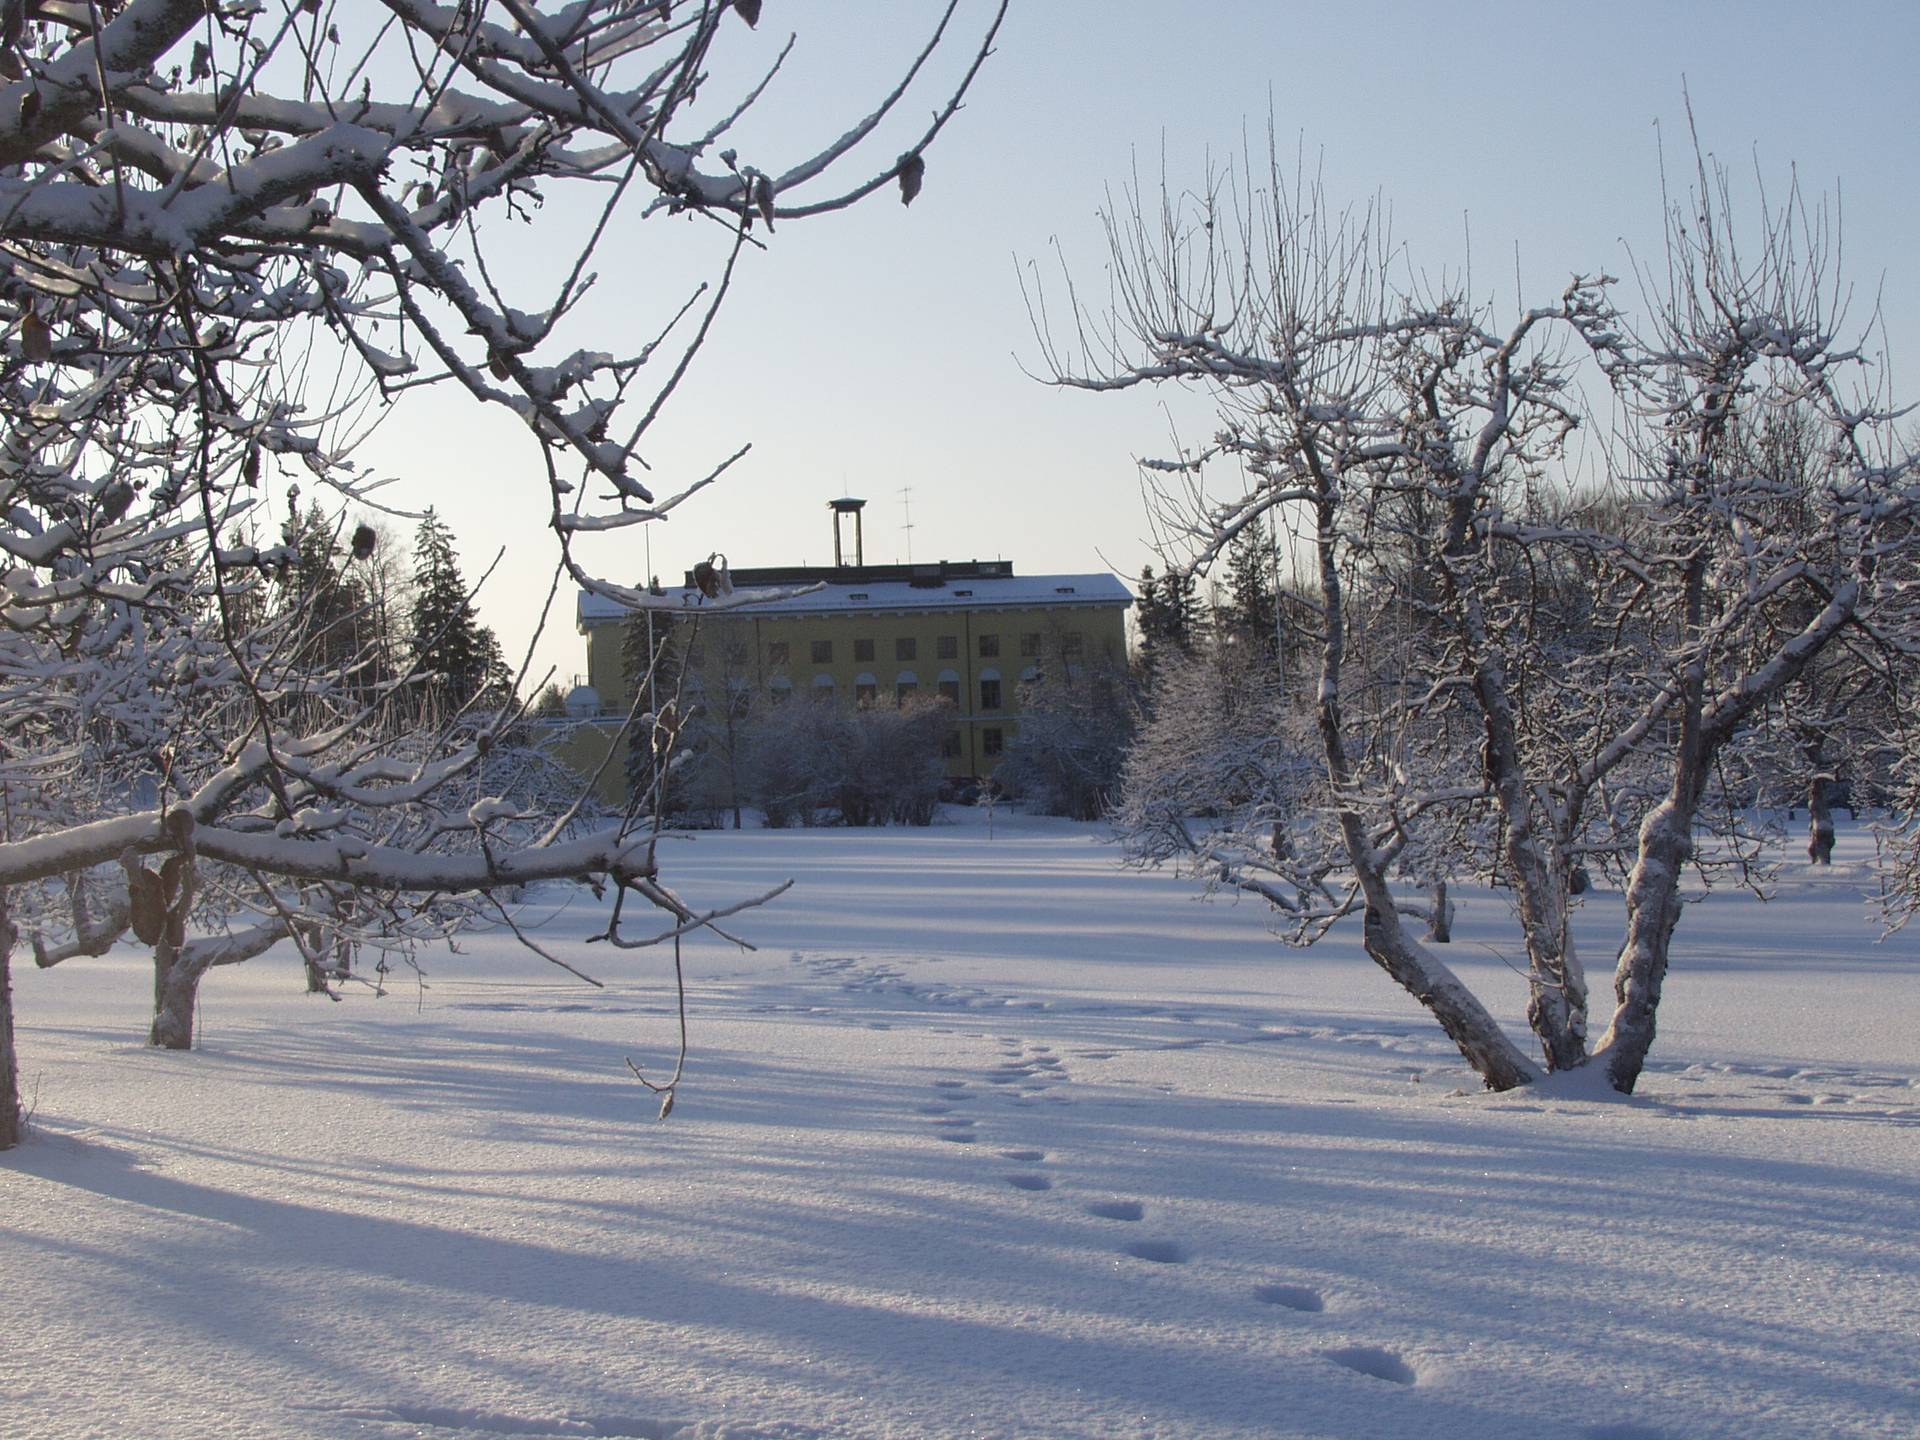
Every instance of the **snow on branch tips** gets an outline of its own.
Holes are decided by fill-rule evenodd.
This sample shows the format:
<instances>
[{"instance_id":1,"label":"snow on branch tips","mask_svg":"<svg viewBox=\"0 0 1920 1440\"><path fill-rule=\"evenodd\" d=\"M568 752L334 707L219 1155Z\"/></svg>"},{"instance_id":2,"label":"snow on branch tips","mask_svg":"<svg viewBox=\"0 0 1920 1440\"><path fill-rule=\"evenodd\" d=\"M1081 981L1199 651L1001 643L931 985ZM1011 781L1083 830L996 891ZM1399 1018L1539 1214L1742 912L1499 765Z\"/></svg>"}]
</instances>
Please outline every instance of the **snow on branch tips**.
<instances>
[{"instance_id":1,"label":"snow on branch tips","mask_svg":"<svg viewBox=\"0 0 1920 1440\"><path fill-rule=\"evenodd\" d=\"M1272 160L1153 203L1134 189L1108 224L1111 308L1086 315L1068 278L1064 314L1029 280L1035 339L1050 383L1097 391L1173 382L1208 389L1220 421L1210 449L1143 468L1156 530L1173 567L1143 597L1140 626L1154 661L1147 722L1125 772L1116 820L1133 857L1269 900L1288 939L1304 944L1358 914L1368 956L1430 1012L1492 1089L1590 1065L1615 1089L1631 1092L1645 1065L1690 883L1762 883L1754 818L1806 800L1813 864L1830 857L1836 777L1914 800L1920 753L1897 700L1920 648L1920 463L1865 336L1843 337L1833 226L1797 189L1745 205L1703 157L1689 197L1670 206L1665 271L1640 275L1644 313L1629 312L1598 270L1515 315L1400 262L1370 210L1343 210ZM1536 1059L1442 959L1452 874L1497 883L1510 897ZM1597 870L1625 892L1609 1008L1591 997L1572 917ZM1197 578L1223 569L1249 626L1203 635L1182 613ZM1912 910L1920 858L1911 827L1889 835L1894 919Z\"/></svg>"},{"instance_id":2,"label":"snow on branch tips","mask_svg":"<svg viewBox=\"0 0 1920 1440\"><path fill-rule=\"evenodd\" d=\"M471 589L447 583L441 544L430 605L411 616L375 513L415 513L426 507L355 457L368 426L419 387L442 384L523 420L529 449L505 473L543 477L511 502L551 530L555 573L602 585L570 550L576 536L659 519L726 469L678 482L656 503L644 453L650 431L708 339L737 264L778 262L772 231L915 178L994 42L1005 0L953 0L928 18L913 54L810 145L722 140L746 110L776 97L789 45L751 29L761 7L674 0L484 0L336 8L291 0L135 0L92 8L25 2L0 5L0 633L1 939L28 939L49 964L135 933L179 983L155 1042L190 1045L192 982L281 940L299 948L314 987L335 994L359 949L400 956L486 913L486 899L539 879L597 877L655 898L676 926L690 913L655 885L647 814L597 829L576 785L526 743L525 675L473 634ZM708 278L665 296L640 346L579 333L598 265L631 274L650 234L680 217L714 239ZM0 1148L18 1139L10 1009L0 1016ZM560 238L529 273L527 228ZM144 891L164 884L156 931Z\"/></svg>"}]
</instances>

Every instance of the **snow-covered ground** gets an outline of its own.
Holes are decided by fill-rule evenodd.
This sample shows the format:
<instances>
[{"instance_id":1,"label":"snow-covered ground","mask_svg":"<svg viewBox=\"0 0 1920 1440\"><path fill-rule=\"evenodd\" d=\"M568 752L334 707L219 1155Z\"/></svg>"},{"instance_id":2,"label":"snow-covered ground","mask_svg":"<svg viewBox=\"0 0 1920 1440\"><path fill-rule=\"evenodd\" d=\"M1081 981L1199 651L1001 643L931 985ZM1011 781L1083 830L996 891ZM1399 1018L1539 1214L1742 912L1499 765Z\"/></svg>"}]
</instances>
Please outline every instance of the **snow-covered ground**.
<instances>
[{"instance_id":1,"label":"snow-covered ground","mask_svg":"<svg viewBox=\"0 0 1920 1440\"><path fill-rule=\"evenodd\" d=\"M1916 1435L1920 1416L1920 936L1876 944L1857 832L1832 875L1791 874L1774 904L1722 895L1686 914L1652 1070L1631 1102L1483 1095L1433 1025L1339 934L1308 954L1283 949L1254 904L1200 903L1186 882L1120 870L1093 828L1002 815L923 831L711 834L672 847L673 882L710 902L792 875L794 892L737 924L762 947L749 955L705 939L689 949L694 1049L687 1088L667 1123L622 1062L664 1075L675 1044L667 957L565 945L608 989L595 992L491 935L429 962L430 986L332 1004L303 996L294 964L272 956L208 980L198 1054L143 1048L149 981L138 956L14 968L34 1137L0 1161L0 1431L9 1436L778 1436L1452 1436L1615 1440ZM1449 958L1516 1021L1522 1003L1501 902L1469 895ZM551 890L528 910L560 944L596 923L592 900ZM1588 960L1602 969L1614 897L1585 909Z\"/></svg>"}]
</instances>

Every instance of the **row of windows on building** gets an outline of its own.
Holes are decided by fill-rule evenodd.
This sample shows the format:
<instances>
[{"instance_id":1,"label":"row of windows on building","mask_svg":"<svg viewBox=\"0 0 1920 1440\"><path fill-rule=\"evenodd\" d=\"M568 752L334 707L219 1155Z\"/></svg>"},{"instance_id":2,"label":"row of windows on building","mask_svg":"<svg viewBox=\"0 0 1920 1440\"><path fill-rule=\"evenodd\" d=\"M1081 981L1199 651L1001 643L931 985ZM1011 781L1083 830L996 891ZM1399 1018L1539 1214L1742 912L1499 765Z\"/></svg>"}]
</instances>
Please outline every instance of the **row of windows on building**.
<instances>
[{"instance_id":1,"label":"row of windows on building","mask_svg":"<svg viewBox=\"0 0 1920 1440\"><path fill-rule=\"evenodd\" d=\"M816 639L809 642L809 660L816 665L835 663L835 642L831 639ZM785 640L768 641L766 660L771 667L792 663L792 643ZM1017 637L1021 658L1038 658L1043 652L1043 632L1024 632ZM893 657L897 662L918 660L917 637L896 637L893 641ZM979 659L997 659L1001 653L1001 635L993 633L976 636ZM935 639L935 659L958 659L959 636L942 634ZM871 638L855 638L852 643L854 664L875 661L877 642ZM1074 658L1084 652L1083 632L1069 631L1060 636L1061 655ZM736 640L727 644L726 658L729 663L744 664L747 659L746 646ZM689 662L697 667L705 662L704 646L695 644L689 652Z\"/></svg>"},{"instance_id":2,"label":"row of windows on building","mask_svg":"<svg viewBox=\"0 0 1920 1440\"><path fill-rule=\"evenodd\" d=\"M984 756L993 757L1001 755L1004 750L1004 733L1000 728L988 727L980 730L981 751ZM942 740L941 753L944 759L954 759L963 754L963 740L961 731L956 728L948 731Z\"/></svg>"},{"instance_id":3,"label":"row of windows on building","mask_svg":"<svg viewBox=\"0 0 1920 1440\"><path fill-rule=\"evenodd\" d=\"M986 726L979 730L981 753L988 757L997 757L1004 752L1005 731L997 726ZM957 758L963 753L963 738L961 728L953 727L942 737L941 752L943 758ZM813 701L824 702L833 699L834 689L831 677L819 676L811 688ZM878 703L878 685L868 682L856 685L856 700L862 707ZM896 702L903 705L916 693L917 686L910 680L903 680L895 685ZM776 683L771 690L771 701L778 706L791 700L793 692L790 684ZM957 703L958 687L955 681L941 681L938 688L940 695ZM738 714L745 715L748 702L748 691L743 687L733 691ZM999 682L995 680L982 683L993 686L994 703L989 708L998 708Z\"/></svg>"},{"instance_id":4,"label":"row of windows on building","mask_svg":"<svg viewBox=\"0 0 1920 1440\"><path fill-rule=\"evenodd\" d=\"M979 680L979 710L996 711L1003 708L1003 685L997 674L990 673ZM867 706L879 703L880 687L876 676L863 674L855 678L854 698L856 705ZM901 672L891 687L893 701L903 706L919 692L919 681L912 672ZM934 693L958 707L961 702L960 680L951 672L944 672L934 686ZM830 701L837 690L832 676L816 675L810 688L812 698L819 701ZM776 705L792 698L793 686L785 677L775 677L769 688L770 698Z\"/></svg>"}]
</instances>

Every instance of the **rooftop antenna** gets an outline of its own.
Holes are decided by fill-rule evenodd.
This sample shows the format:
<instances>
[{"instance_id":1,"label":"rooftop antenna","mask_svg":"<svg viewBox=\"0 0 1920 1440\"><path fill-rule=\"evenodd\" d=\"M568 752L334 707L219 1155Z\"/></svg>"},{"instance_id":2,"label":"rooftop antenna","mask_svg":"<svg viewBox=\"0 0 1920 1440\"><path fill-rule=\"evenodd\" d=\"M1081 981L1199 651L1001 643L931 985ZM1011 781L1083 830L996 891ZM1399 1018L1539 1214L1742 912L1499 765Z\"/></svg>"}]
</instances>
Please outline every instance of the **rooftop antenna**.
<instances>
[{"instance_id":1,"label":"rooftop antenna","mask_svg":"<svg viewBox=\"0 0 1920 1440\"><path fill-rule=\"evenodd\" d=\"M902 497L904 520L901 528L905 536L906 562L912 564L912 546L911 533L914 527L911 517L911 486L902 486L898 492Z\"/></svg>"}]
</instances>

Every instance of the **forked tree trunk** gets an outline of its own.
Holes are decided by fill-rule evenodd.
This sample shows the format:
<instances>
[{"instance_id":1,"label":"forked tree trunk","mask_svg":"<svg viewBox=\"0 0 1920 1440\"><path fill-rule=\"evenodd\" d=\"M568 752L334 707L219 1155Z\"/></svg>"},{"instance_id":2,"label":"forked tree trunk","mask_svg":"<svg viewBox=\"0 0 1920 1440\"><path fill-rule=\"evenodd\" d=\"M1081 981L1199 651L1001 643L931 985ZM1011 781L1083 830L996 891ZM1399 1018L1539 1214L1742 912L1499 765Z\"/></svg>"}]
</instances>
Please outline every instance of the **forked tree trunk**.
<instances>
[{"instance_id":1,"label":"forked tree trunk","mask_svg":"<svg viewBox=\"0 0 1920 1440\"><path fill-rule=\"evenodd\" d=\"M1337 814L1343 842L1366 903L1363 934L1366 953L1431 1013L1489 1089L1508 1090L1534 1082L1539 1073L1507 1036L1484 1006L1448 967L1406 932L1387 882L1383 859L1368 836L1359 811L1342 805ZM1316 499L1317 551L1323 620L1320 681L1316 706L1316 725L1331 788L1338 795L1352 788L1340 696L1345 644L1343 597L1338 557L1336 487L1320 466L1317 455L1309 444L1308 452L1320 496Z\"/></svg>"},{"instance_id":2,"label":"forked tree trunk","mask_svg":"<svg viewBox=\"0 0 1920 1440\"><path fill-rule=\"evenodd\" d=\"M20 1143L23 1136L23 1122L20 1102L18 1061L15 1040L10 964L17 933L6 913L4 906L0 904L0 1150L9 1149Z\"/></svg>"},{"instance_id":3,"label":"forked tree trunk","mask_svg":"<svg viewBox=\"0 0 1920 1440\"><path fill-rule=\"evenodd\" d=\"M208 971L215 967L241 963L265 953L290 933L285 920L269 920L244 931L185 941L182 928L162 940L155 952L155 1004L149 1044L161 1048L187 1050L194 1047L198 989ZM311 971L313 946L319 942L314 938L305 951Z\"/></svg>"}]
</instances>

